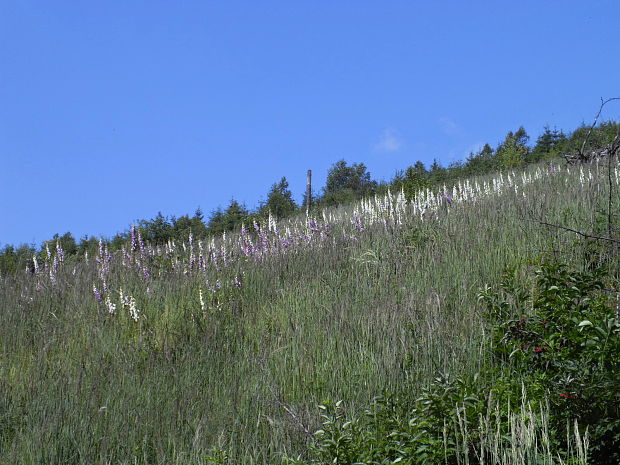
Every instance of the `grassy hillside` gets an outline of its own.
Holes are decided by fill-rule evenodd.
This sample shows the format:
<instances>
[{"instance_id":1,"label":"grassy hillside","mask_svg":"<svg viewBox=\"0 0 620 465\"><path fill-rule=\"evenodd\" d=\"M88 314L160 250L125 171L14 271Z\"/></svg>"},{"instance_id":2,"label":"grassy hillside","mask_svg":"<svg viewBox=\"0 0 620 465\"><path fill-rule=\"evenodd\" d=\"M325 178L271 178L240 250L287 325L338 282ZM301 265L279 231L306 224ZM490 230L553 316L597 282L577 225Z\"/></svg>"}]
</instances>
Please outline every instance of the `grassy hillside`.
<instances>
[{"instance_id":1,"label":"grassy hillside","mask_svg":"<svg viewBox=\"0 0 620 465\"><path fill-rule=\"evenodd\" d=\"M321 218L298 217L285 222L248 225L242 232L206 242L193 240L156 247L144 243L136 232L121 252L110 253L103 244L98 255L64 259L61 249L50 250L46 261L36 263L36 270L0 278L0 463L25 464L255 464L280 463L288 456L307 462L330 456L314 434L324 423L317 405L340 401L350 416L362 414L379 394L415 399L427 392L439 374L471 379L494 362L487 349L490 337L487 308L478 300L480 289L498 287L502 273L509 269L522 282L544 256L582 270L596 258L575 234L539 225L535 218L586 231L599 223L608 198L608 180L601 166L569 167L557 163L465 182L450 192L421 192L410 203L397 193L326 211ZM614 165L611 179L617 187L620 171Z\"/></svg>"}]
</instances>

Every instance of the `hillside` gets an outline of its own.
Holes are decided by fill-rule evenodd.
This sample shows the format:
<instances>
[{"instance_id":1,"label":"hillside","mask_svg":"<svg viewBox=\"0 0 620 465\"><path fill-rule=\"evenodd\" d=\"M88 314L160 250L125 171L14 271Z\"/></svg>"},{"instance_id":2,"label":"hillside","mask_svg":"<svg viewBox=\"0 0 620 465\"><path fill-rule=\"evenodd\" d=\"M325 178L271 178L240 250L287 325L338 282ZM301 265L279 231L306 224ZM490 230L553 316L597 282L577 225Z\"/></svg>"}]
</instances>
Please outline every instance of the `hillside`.
<instances>
[{"instance_id":1,"label":"hillside","mask_svg":"<svg viewBox=\"0 0 620 465\"><path fill-rule=\"evenodd\" d=\"M568 279L605 269L600 286L578 286L583 298L598 302L595 310L609 317L612 307L597 291L611 288L610 300L617 297L617 256L604 245L558 228L542 225L542 221L581 231L605 231L609 201L617 212L619 168L615 162L608 178L605 165L570 166L557 162L460 181L451 189L420 190L410 201L399 191L323 211L318 218L300 216L245 225L242 231L215 238L150 245L135 228L121 251L111 251L102 241L98 254L65 256L60 245L34 264L34 270L0 278L0 462L18 464L212 464L312 463L354 463L362 457L368 463L467 463L492 435L477 423L478 414L500 408L498 428L510 427L512 409L549 428L550 444L528 445L549 463L562 451L585 462L579 437L564 444L553 415L558 392L587 404L591 393L586 385L581 391L552 391L547 377L530 384L511 353L504 367L496 349L507 339L495 338L499 326L524 311L535 315L540 295L545 295L537 276L562 276L561 266L567 266ZM596 441L615 448L619 441L596 429L598 419L578 414L580 434L590 425L593 463L605 463ZM612 358L599 359L606 373L617 374L619 322L610 317L603 351ZM609 411L611 434L619 434L617 409ZM491 316L492 299L504 299L501 317ZM383 416L381 421L363 422L366 409ZM544 348L525 359L537 362L553 349ZM441 409L423 414L418 399ZM515 292L492 293L510 280ZM506 403L496 406L488 396L490 392ZM617 387L606 387L609 396L618 396ZM588 333L584 323L575 337ZM508 457L504 463L527 463ZM463 407L471 396L471 411Z\"/></svg>"}]
</instances>

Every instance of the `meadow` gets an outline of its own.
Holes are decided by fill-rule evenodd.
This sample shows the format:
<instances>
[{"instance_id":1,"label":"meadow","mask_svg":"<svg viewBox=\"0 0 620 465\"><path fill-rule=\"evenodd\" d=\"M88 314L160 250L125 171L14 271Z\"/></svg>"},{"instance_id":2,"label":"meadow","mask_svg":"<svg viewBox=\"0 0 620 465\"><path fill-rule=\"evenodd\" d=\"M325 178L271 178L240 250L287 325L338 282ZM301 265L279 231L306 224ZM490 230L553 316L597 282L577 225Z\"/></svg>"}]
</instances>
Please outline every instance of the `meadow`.
<instances>
[{"instance_id":1,"label":"meadow","mask_svg":"<svg viewBox=\"0 0 620 465\"><path fill-rule=\"evenodd\" d=\"M493 335L483 291L499 287L507 271L518 281L532 286L528 276L545 258L582 271L592 266L594 254L577 234L541 224L539 220L578 230L594 230L604 220L610 185L616 203L620 169L614 162L608 178L605 165L568 166L559 161L467 180L437 191L423 190L408 200L399 192L321 211L316 217L301 215L286 220L244 225L241 231L211 239L153 245L145 242L136 228L121 252L110 252L103 241L97 255L65 258L61 246L50 247L44 260L35 261L34 268L0 278L0 464L165 464L384 463L476 463L466 441L467 425L458 412L449 417L464 444L449 446L457 452L422 459L422 452L385 452L385 462L356 462L360 458L341 453L357 441L345 420L363 416L379 398L397 397L402 405L412 405L441 380L451 378L474 380L494 362L488 347ZM575 449L559 455L548 443L532 444L541 463L587 463L586 431L574 429L568 442ZM516 431L545 418L544 403L528 405L525 394L505 422ZM478 447L497 431L491 417L487 418L487 435L476 433ZM529 463L507 453L501 463Z\"/></svg>"}]
</instances>

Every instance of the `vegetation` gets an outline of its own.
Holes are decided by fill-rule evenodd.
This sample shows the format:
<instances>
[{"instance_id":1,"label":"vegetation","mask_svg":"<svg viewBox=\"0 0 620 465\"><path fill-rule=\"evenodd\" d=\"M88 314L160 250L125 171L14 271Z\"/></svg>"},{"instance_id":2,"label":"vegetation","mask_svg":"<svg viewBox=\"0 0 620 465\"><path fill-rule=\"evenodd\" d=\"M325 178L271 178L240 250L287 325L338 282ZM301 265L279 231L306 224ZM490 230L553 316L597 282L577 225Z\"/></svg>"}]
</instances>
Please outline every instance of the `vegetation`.
<instances>
[{"instance_id":1,"label":"vegetation","mask_svg":"<svg viewBox=\"0 0 620 465\"><path fill-rule=\"evenodd\" d=\"M251 213L235 202L205 223L199 210L193 217L166 218L162 215L139 224L110 241L57 237L35 248L4 248L0 281L0 463L29 464L355 464L532 464L617 464L620 443L618 281L617 243L581 237L560 227L601 235L617 231L619 164L567 166L547 157L571 145L572 137L550 136L537 149L527 149L525 131L517 130L494 151L488 146L462 164L447 168L417 164L394 178L395 190L373 183L363 164L336 163L324 194L343 195L352 203L314 209L309 216L291 214L276 222L273 210L294 208L285 178L272 187L265 207Z\"/></svg>"},{"instance_id":2,"label":"vegetation","mask_svg":"<svg viewBox=\"0 0 620 465\"><path fill-rule=\"evenodd\" d=\"M436 159L428 169L420 160L396 174L387 184L374 181L363 163L348 164L345 160L338 161L330 168L322 194L312 199L313 213L319 216L322 209L353 202L376 194L385 195L389 189L393 192L404 191L407 198L411 199L419 189L431 189L438 190L445 186L449 188L466 177L488 175L498 171L519 168L532 164L553 160L563 154L578 152L590 128L583 124L567 136L561 131L546 126L533 147L528 147L529 136L522 126L514 132L509 131L504 140L494 149L487 143L478 152L470 153L466 160L443 168ZM242 224L248 224L268 218L270 214L277 219L287 218L302 212L295 202L287 180L283 177L271 186L266 201L253 211L233 199L226 208L216 208L206 220L203 213L199 207L193 216L167 217L160 213L150 220L137 220L136 224L145 240L153 243L164 244L169 240L185 240L190 230L195 238L216 237L227 231L238 231ZM87 249L91 255L97 250L98 238L86 236L80 239L78 244L69 232L61 236L56 235L51 239L43 242L37 251L36 245L25 244L18 246L7 244L0 251L0 275L6 275L32 266L32 256L36 253L40 259L46 254L45 248L53 246L58 239L67 242L62 244L66 255L78 254L82 256ZM613 138L618 131L620 123L608 121L597 125L587 139L585 150L590 151L605 147ZM103 239L112 251L120 250L129 236L129 229L110 239Z\"/></svg>"}]
</instances>

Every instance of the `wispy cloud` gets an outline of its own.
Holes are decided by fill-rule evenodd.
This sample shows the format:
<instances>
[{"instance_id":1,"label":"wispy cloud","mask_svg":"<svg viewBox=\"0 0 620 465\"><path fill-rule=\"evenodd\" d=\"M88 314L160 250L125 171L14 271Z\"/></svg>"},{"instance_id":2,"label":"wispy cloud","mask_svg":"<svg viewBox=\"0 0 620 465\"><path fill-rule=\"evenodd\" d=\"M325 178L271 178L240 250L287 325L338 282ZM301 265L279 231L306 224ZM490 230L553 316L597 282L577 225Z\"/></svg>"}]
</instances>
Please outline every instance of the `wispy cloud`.
<instances>
[{"instance_id":1,"label":"wispy cloud","mask_svg":"<svg viewBox=\"0 0 620 465\"><path fill-rule=\"evenodd\" d=\"M450 118L446 117L442 117L437 121L445 134L451 136L456 136L462 134L463 132L462 128L454 121Z\"/></svg>"},{"instance_id":2,"label":"wispy cloud","mask_svg":"<svg viewBox=\"0 0 620 465\"><path fill-rule=\"evenodd\" d=\"M385 128L382 132L379 140L377 144L375 144L374 149L378 151L387 153L392 152L396 152L400 150L403 144L402 140L398 134L395 130L390 128Z\"/></svg>"},{"instance_id":3,"label":"wispy cloud","mask_svg":"<svg viewBox=\"0 0 620 465\"><path fill-rule=\"evenodd\" d=\"M468 147L467 147L463 153L464 158L467 158L471 153L476 154L480 152L484 146L484 142L479 142L472 144Z\"/></svg>"}]
</instances>

